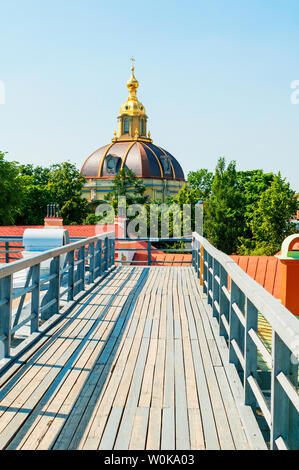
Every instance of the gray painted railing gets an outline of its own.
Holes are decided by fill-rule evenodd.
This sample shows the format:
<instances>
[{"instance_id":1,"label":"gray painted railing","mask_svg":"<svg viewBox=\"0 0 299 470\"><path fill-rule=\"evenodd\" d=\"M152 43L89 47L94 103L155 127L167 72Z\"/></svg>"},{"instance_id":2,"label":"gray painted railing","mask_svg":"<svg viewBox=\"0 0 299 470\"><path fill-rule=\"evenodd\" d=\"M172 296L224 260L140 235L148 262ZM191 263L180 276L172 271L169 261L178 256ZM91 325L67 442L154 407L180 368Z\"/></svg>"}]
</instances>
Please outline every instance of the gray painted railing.
<instances>
[{"instance_id":1,"label":"gray painted railing","mask_svg":"<svg viewBox=\"0 0 299 470\"><path fill-rule=\"evenodd\" d=\"M15 255L24 252L24 246L22 245L23 241L23 236L0 236L0 263L9 263L16 260L21 260L20 256ZM87 237L71 237L68 239L72 242L82 240Z\"/></svg>"},{"instance_id":2,"label":"gray painted railing","mask_svg":"<svg viewBox=\"0 0 299 470\"><path fill-rule=\"evenodd\" d=\"M119 243L116 249L116 253L123 252L146 253L146 259L141 261L135 260L128 261L118 260L115 262L122 264L129 264L133 265L138 264L143 264L145 263L149 266L159 264L186 264L190 265L190 261L178 260L171 260L173 261L165 260L161 260L157 261L153 259L152 254L156 254L157 251L161 251L167 254L182 254L191 253L190 248L153 248L151 244L162 242L173 243L178 242L191 243L193 238L184 238L116 238L115 241L126 242L143 242L146 244L146 248L122 248Z\"/></svg>"},{"instance_id":3,"label":"gray painted railing","mask_svg":"<svg viewBox=\"0 0 299 470\"><path fill-rule=\"evenodd\" d=\"M87 289L87 285L92 285L107 273L114 264L115 243L114 238L114 231L78 241L59 248L47 251L31 258L14 262L0 268L0 344L2 352L0 359L10 358L11 354L12 341L16 332L22 327L29 324L31 334L38 332L41 324L61 312L61 302L65 300L65 306L73 302ZM13 288L15 274L26 269L28 271L23 287ZM24 303L28 302L28 294L30 298L29 309L29 316L20 321L21 315L23 311ZM49 271L45 277L41 276L41 264L50 261ZM18 307L14 304L19 299Z\"/></svg>"},{"instance_id":4,"label":"gray painted railing","mask_svg":"<svg viewBox=\"0 0 299 470\"><path fill-rule=\"evenodd\" d=\"M259 407L269 428L270 449L299 449L299 410L298 377L299 320L276 299L242 270L231 258L213 247L208 241L194 232L193 239L192 264L201 282L213 315L218 320L219 334L225 338L228 346L229 362L235 365L243 384L243 404L251 406L254 411ZM271 371L270 396L270 404L260 386L258 380L258 351ZM264 345L258 333L258 313L262 314L272 328L272 342L271 353Z\"/></svg>"}]
</instances>

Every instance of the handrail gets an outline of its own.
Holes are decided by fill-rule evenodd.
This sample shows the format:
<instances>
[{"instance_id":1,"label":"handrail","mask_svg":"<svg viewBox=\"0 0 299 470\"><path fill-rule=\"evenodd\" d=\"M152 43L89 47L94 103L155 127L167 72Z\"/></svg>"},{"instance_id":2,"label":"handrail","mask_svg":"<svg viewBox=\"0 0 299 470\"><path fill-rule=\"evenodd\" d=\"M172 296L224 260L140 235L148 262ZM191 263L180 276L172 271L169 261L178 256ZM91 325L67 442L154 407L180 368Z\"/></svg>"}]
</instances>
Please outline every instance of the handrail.
<instances>
[{"instance_id":1,"label":"handrail","mask_svg":"<svg viewBox=\"0 0 299 470\"><path fill-rule=\"evenodd\" d=\"M2 354L0 359L10 359L13 339L15 332L23 326L29 324L31 334L39 332L41 325L61 313L61 301L65 299L65 306L77 301L79 296L86 288L86 284L92 285L99 279L106 275L114 264L115 250L114 232L107 232L89 238L85 238L73 243L38 254L28 259L22 259L0 267L0 336ZM23 287L14 287L14 274L29 269ZM41 267L48 269L46 276L41 277ZM15 305L16 299L20 299L18 306ZM25 315L29 308L29 315ZM23 306L27 298L27 304Z\"/></svg>"},{"instance_id":2,"label":"handrail","mask_svg":"<svg viewBox=\"0 0 299 470\"><path fill-rule=\"evenodd\" d=\"M199 242L204 248L211 255L226 269L227 273L238 285L246 296L256 307L263 315L272 327L285 342L293 343L299 340L299 323L295 316L274 297L269 293L259 284L240 268L238 264L227 255L218 250L214 247L205 239L196 233L193 233L193 238Z\"/></svg>"},{"instance_id":3,"label":"handrail","mask_svg":"<svg viewBox=\"0 0 299 470\"><path fill-rule=\"evenodd\" d=\"M47 260L52 258L55 256L59 256L70 252L80 248L88 243L89 244L96 241L107 238L114 238L114 232L108 232L101 234L72 243L65 245L61 247L46 251L41 254L32 257L28 259L21 259L12 263L7 266L0 267L0 279L4 277L12 274L16 272L33 266Z\"/></svg>"},{"instance_id":4,"label":"handrail","mask_svg":"<svg viewBox=\"0 0 299 470\"><path fill-rule=\"evenodd\" d=\"M24 238L21 236L0 236L0 261L4 262L7 264L14 260L20 261L20 257L16 256L11 256L18 253L22 253L24 251L24 247L22 243ZM80 241L87 237L69 237L70 244L71 243L79 240Z\"/></svg>"},{"instance_id":5,"label":"handrail","mask_svg":"<svg viewBox=\"0 0 299 470\"><path fill-rule=\"evenodd\" d=\"M192 264L199 278L213 316L218 322L219 334L225 338L228 347L229 357L229 362L234 365L243 383L243 404L250 406L255 412L259 405L269 429L269 437L271 449L299 449L299 412L298 378L299 320L276 299L239 267L231 258L214 247L203 237L193 232L192 257ZM270 395L270 405L260 386L257 359L258 353L262 356L266 364L271 371ZM270 353L258 333L258 317L259 313L263 316L272 328L272 346Z\"/></svg>"},{"instance_id":6,"label":"handrail","mask_svg":"<svg viewBox=\"0 0 299 470\"><path fill-rule=\"evenodd\" d=\"M146 261L148 266L159 264L169 264L170 261L173 264L185 264L190 265L190 261L182 260L177 261L171 260L161 260L157 261L152 258L152 253L155 254L156 249L152 249L152 243L165 242L192 242L192 238L188 237L182 238L128 238L115 238L116 241L120 242L116 248L115 249L116 252L142 252L147 254L147 259L139 261L137 260L128 260L130 261L120 259L115 262L122 264L144 264ZM159 249L158 247L157 251L163 251L169 253L191 253L192 249L178 248L169 248ZM120 243L124 242L127 244L131 242L144 242L146 246L143 248L127 248L129 247L122 248Z\"/></svg>"}]
</instances>

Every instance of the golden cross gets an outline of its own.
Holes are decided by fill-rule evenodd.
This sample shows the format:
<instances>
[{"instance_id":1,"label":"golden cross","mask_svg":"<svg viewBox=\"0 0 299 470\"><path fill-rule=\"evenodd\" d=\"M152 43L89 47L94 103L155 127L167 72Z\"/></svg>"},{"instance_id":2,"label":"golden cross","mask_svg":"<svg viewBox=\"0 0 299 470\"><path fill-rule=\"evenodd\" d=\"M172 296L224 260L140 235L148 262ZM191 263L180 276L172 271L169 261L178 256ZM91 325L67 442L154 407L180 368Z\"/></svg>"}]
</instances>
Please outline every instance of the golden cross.
<instances>
[{"instance_id":1,"label":"golden cross","mask_svg":"<svg viewBox=\"0 0 299 470\"><path fill-rule=\"evenodd\" d=\"M134 64L135 60L133 57L130 59L132 62L132 71L134 71Z\"/></svg>"}]
</instances>

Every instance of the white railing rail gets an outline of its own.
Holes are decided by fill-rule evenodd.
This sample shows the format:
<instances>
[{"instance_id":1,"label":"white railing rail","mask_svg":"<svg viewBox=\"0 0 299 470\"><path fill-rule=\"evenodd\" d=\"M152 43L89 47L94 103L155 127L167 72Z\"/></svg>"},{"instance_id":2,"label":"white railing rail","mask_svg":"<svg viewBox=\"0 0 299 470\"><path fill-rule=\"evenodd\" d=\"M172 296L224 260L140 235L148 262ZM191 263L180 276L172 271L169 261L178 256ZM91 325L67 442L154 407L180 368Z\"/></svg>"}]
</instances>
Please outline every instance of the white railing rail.
<instances>
[{"instance_id":1,"label":"white railing rail","mask_svg":"<svg viewBox=\"0 0 299 470\"><path fill-rule=\"evenodd\" d=\"M214 316L218 322L220 335L226 337L229 353L229 361L234 364L243 382L244 398L244 404L249 405L255 410L259 407L269 428L270 434L270 445L272 449L299 449L299 405L298 382L299 344L299 322L297 318L259 284L248 275L228 256L216 249L205 238L193 232L192 264L202 284L203 291L207 296L207 301L211 308ZM260 387L258 380L258 351L271 371L271 383L270 404ZM270 352L264 344L258 332L258 316L260 312L272 328L272 346Z\"/></svg>"}]
</instances>

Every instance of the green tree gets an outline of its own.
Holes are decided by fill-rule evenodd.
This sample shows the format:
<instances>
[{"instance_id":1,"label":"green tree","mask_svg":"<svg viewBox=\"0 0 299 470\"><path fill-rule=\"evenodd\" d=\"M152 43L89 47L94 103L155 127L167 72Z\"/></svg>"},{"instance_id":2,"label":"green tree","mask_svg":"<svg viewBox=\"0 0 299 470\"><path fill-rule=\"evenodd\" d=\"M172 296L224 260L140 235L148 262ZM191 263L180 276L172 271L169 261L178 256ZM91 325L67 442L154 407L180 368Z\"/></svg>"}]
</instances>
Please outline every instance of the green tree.
<instances>
[{"instance_id":1,"label":"green tree","mask_svg":"<svg viewBox=\"0 0 299 470\"><path fill-rule=\"evenodd\" d=\"M47 187L51 171L50 168L46 168L39 166L34 166L31 164L18 166L23 183L23 197L19 213L15 221L16 225L41 225L44 223L44 219L46 212L47 205L52 202L50 193Z\"/></svg>"},{"instance_id":2,"label":"green tree","mask_svg":"<svg viewBox=\"0 0 299 470\"><path fill-rule=\"evenodd\" d=\"M273 180L275 175L272 173L265 173L260 169L255 170L245 171L238 171L237 174L239 190L240 190L243 196L244 202L244 218L245 216L244 232L241 238L240 236L240 245L249 241L253 238L251 223L254 212L262 194L269 188Z\"/></svg>"},{"instance_id":3,"label":"green tree","mask_svg":"<svg viewBox=\"0 0 299 470\"><path fill-rule=\"evenodd\" d=\"M122 196L126 197L127 206L133 204L147 204L149 201L149 196L145 194L146 190L146 187L141 179L137 177L135 173L129 169L125 168L121 169L115 177L113 181L112 191L105 196L104 199L111 203L116 213L118 208L118 198Z\"/></svg>"},{"instance_id":4,"label":"green tree","mask_svg":"<svg viewBox=\"0 0 299 470\"><path fill-rule=\"evenodd\" d=\"M23 182L20 176L18 166L16 162L10 162L4 159L6 154L0 151L0 225L10 225L14 224L22 203L23 195Z\"/></svg>"},{"instance_id":5,"label":"green tree","mask_svg":"<svg viewBox=\"0 0 299 470\"><path fill-rule=\"evenodd\" d=\"M274 178L270 186L261 196L258 202L250 223L253 236L254 247L250 254L257 254L272 255L279 251L282 243L284 239L295 231L293 225L290 221L294 216L298 208L298 203L295 192L290 188L290 184L278 174Z\"/></svg>"},{"instance_id":6,"label":"green tree","mask_svg":"<svg viewBox=\"0 0 299 470\"><path fill-rule=\"evenodd\" d=\"M66 225L71 224L81 224L85 219L87 215L87 208L88 204L86 199L82 198L82 190L86 180L84 178L77 169L75 165L69 162L63 162L63 163L52 165L48 182L46 187L49 192L52 203L59 203L61 216L62 216Z\"/></svg>"},{"instance_id":7,"label":"green tree","mask_svg":"<svg viewBox=\"0 0 299 470\"><path fill-rule=\"evenodd\" d=\"M206 169L199 169L201 170L191 171L188 174L187 179L191 189L198 191L199 199L205 200L211 195L212 184L214 176L212 172L210 172Z\"/></svg>"},{"instance_id":8,"label":"green tree","mask_svg":"<svg viewBox=\"0 0 299 470\"><path fill-rule=\"evenodd\" d=\"M211 194L204 206L204 234L215 247L228 254L236 252L238 244L238 238L242 235L244 228L244 198L239 188L235 161L230 162L226 167L225 158L221 157L218 161L215 172L211 189Z\"/></svg>"}]
</instances>

